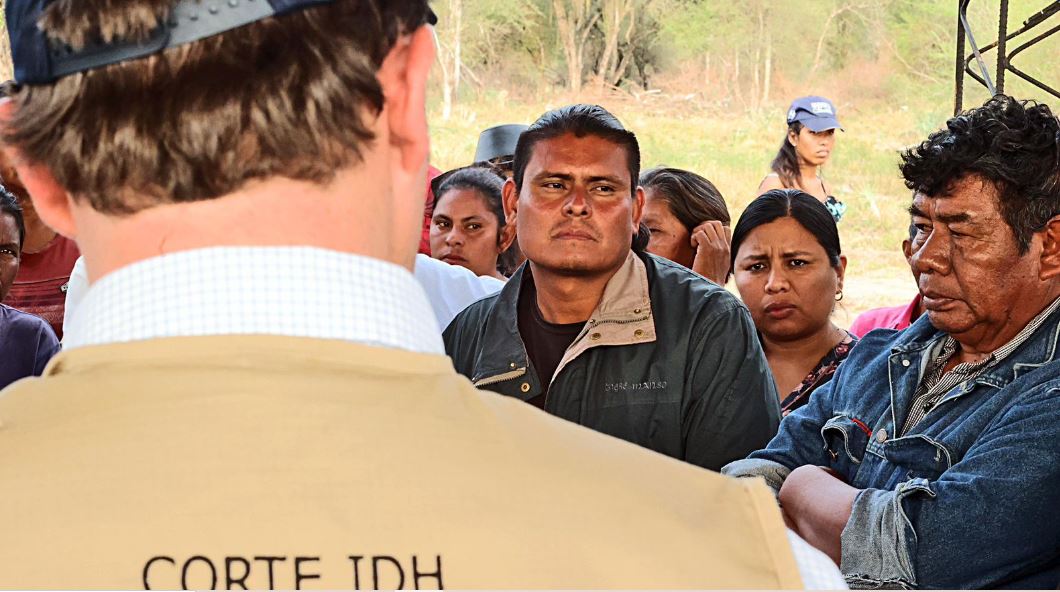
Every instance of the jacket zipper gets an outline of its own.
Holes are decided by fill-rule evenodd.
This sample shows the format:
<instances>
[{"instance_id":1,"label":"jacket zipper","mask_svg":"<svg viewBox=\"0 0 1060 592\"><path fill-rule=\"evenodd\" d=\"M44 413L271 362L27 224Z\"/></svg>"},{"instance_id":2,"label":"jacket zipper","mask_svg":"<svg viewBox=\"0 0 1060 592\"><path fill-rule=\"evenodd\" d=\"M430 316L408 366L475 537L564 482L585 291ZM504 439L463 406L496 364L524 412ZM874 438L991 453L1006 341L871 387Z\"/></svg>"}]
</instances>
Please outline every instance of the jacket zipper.
<instances>
[{"instance_id":1,"label":"jacket zipper","mask_svg":"<svg viewBox=\"0 0 1060 592\"><path fill-rule=\"evenodd\" d=\"M595 320L591 319L586 325L582 332L575 341L582 339L587 335L590 330L602 324L628 324L642 322L650 318L650 313L641 318L626 320ZM547 410L547 405L551 391L551 385L554 381L554 376L548 385L542 405L542 409Z\"/></svg>"},{"instance_id":2,"label":"jacket zipper","mask_svg":"<svg viewBox=\"0 0 1060 592\"><path fill-rule=\"evenodd\" d=\"M471 383L476 387L483 387L518 378L526 374L527 367L520 367L508 372L480 379ZM579 339L584 337L584 333L590 329L602 324L627 324L641 322L650 318L650 313L641 318L626 320L605 320L599 321L593 320L588 323L585 332L579 336ZM547 409L547 405L551 388L552 381L550 381L542 407Z\"/></svg>"},{"instance_id":3,"label":"jacket zipper","mask_svg":"<svg viewBox=\"0 0 1060 592\"><path fill-rule=\"evenodd\" d=\"M522 367L511 371L489 377L483 378L473 382L473 386L478 387L486 386L514 379L522 376L526 374L526 367Z\"/></svg>"},{"instance_id":4,"label":"jacket zipper","mask_svg":"<svg viewBox=\"0 0 1060 592\"><path fill-rule=\"evenodd\" d=\"M651 315L650 314L640 318L624 320L619 320L607 319L598 321L594 320L590 322L590 328L592 328L604 324L628 324L642 322L649 319Z\"/></svg>"}]
</instances>

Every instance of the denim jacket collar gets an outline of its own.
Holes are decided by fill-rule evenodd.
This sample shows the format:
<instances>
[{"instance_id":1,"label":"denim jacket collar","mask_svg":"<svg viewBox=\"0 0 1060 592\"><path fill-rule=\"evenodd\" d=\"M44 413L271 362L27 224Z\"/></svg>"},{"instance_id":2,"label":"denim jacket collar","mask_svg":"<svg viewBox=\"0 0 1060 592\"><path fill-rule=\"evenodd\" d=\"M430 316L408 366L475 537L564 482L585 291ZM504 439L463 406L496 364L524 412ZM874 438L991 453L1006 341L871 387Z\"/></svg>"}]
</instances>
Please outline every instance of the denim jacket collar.
<instances>
[{"instance_id":1,"label":"denim jacket collar","mask_svg":"<svg viewBox=\"0 0 1060 592\"><path fill-rule=\"evenodd\" d=\"M889 358L889 373L892 421L895 426L902 425L929 359L936 347L947 335L934 327L925 314L901 334L895 345L891 348ZM1060 338L1060 309L1052 313L1032 335L1008 357L989 368L969 383L953 390L941 399L939 405L960 397L979 385L984 385L999 389L1004 388L1021 374L1039 367L1057 358L1057 343Z\"/></svg>"},{"instance_id":2,"label":"denim jacket collar","mask_svg":"<svg viewBox=\"0 0 1060 592\"><path fill-rule=\"evenodd\" d=\"M1056 359L1058 338L1060 340L1060 308L1046 318L1041 327L1008 357L988 369L975 380L976 383L1002 388L1017 378L1022 373L1039 367ZM913 358L919 357L922 362L927 363L925 356L947 335L931 325L926 313L906 330L891 351L891 358L904 355ZM924 369L922 364L918 370Z\"/></svg>"}]
</instances>

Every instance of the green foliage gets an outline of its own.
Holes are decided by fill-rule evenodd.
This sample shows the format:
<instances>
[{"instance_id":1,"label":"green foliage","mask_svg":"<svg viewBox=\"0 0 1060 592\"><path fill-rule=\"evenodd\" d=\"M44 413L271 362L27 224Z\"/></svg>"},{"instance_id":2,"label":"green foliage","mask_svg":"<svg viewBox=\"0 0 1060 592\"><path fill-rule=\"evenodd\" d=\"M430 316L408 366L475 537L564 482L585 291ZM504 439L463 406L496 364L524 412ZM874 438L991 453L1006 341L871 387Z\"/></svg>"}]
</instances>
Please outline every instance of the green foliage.
<instances>
[{"instance_id":1,"label":"green foliage","mask_svg":"<svg viewBox=\"0 0 1060 592\"><path fill-rule=\"evenodd\" d=\"M637 26L648 30L637 49L643 69L631 69L621 91L589 87L579 96L562 87L567 72L550 0L466 0L465 12L483 20L467 30L470 37L493 35L490 43L468 39L468 52L483 85L463 94L450 120L442 120L432 106L433 164L445 169L468 163L480 130L499 123L530 122L545 110L576 101L598 102L614 112L641 140L644 167L664 164L699 171L717 184L735 217L753 197L784 134L784 113L792 97L820 93L835 100L846 129L825 172L830 188L849 207L840 228L844 250L850 261L843 309L851 315L868 307L903 303L915 291L899 247L907 229L909 194L897 172L898 153L943 126L953 110L956 15L956 0L739 0L642 0ZM1060 34L1016 60L1026 72L1060 87ZM997 35L997 2L973 2L969 18L979 45L991 43ZM1047 102L1060 109L1060 101L1009 73L1005 82L1008 94ZM1043 0L1010 0L1010 32L1046 4ZM968 109L988 99L986 90L966 76L964 107ZM993 77L996 53L985 54ZM586 68L592 68L593 47L588 47ZM1038 32L1060 23L1055 16Z\"/></svg>"},{"instance_id":2,"label":"green foliage","mask_svg":"<svg viewBox=\"0 0 1060 592\"><path fill-rule=\"evenodd\" d=\"M661 50L675 61L693 58L707 51L714 49L729 39L723 38L731 35L734 31L723 30L716 24L734 11L732 4L714 2L707 0L663 0L656 3L652 15L659 21Z\"/></svg>"}]
</instances>

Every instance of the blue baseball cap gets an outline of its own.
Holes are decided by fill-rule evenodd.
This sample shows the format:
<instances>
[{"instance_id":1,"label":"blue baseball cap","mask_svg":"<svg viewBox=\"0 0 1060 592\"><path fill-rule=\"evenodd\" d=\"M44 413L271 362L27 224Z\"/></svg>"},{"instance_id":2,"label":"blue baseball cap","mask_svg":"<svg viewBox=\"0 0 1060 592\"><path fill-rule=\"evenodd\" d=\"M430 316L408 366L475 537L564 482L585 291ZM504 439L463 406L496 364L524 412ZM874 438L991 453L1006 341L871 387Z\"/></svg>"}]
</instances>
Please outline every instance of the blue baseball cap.
<instances>
[{"instance_id":1,"label":"blue baseball cap","mask_svg":"<svg viewBox=\"0 0 1060 592\"><path fill-rule=\"evenodd\" d=\"M117 40L111 43L91 43L77 50L50 40L38 26L43 13L56 0L5 0L5 14L12 52L16 82L20 84L47 84L65 76L151 55L169 48L193 42L270 17L279 16L314 6L332 3L336 0L174 0L170 17L141 41ZM429 11L428 22L433 25L437 20L433 12Z\"/></svg>"},{"instance_id":2,"label":"blue baseball cap","mask_svg":"<svg viewBox=\"0 0 1060 592\"><path fill-rule=\"evenodd\" d=\"M789 125L795 122L799 122L812 131L819 132L837 128L844 131L837 118L836 110L832 102L824 97L816 96L807 96L796 99L789 108L786 121Z\"/></svg>"}]
</instances>

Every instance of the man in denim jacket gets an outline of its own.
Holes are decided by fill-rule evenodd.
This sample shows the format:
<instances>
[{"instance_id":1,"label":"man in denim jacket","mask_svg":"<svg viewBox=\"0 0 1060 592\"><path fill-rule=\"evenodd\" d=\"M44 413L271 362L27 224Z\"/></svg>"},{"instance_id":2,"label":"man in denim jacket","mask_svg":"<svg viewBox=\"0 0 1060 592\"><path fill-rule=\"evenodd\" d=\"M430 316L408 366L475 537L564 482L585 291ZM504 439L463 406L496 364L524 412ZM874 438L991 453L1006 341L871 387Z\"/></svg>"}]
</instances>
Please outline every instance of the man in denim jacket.
<instances>
[{"instance_id":1,"label":"man in denim jacket","mask_svg":"<svg viewBox=\"0 0 1060 592\"><path fill-rule=\"evenodd\" d=\"M775 489L790 526L839 563L849 583L859 587L1024 588L1055 587L1060 577L1060 260L1060 125L1048 107L997 96L981 107L954 118L922 144L903 154L902 174L915 195L910 209L916 229L912 261L927 314L905 331L871 331L852 352L830 383L816 391L807 405L788 416L767 448L724 467L723 474L762 477Z\"/></svg>"}]
</instances>

